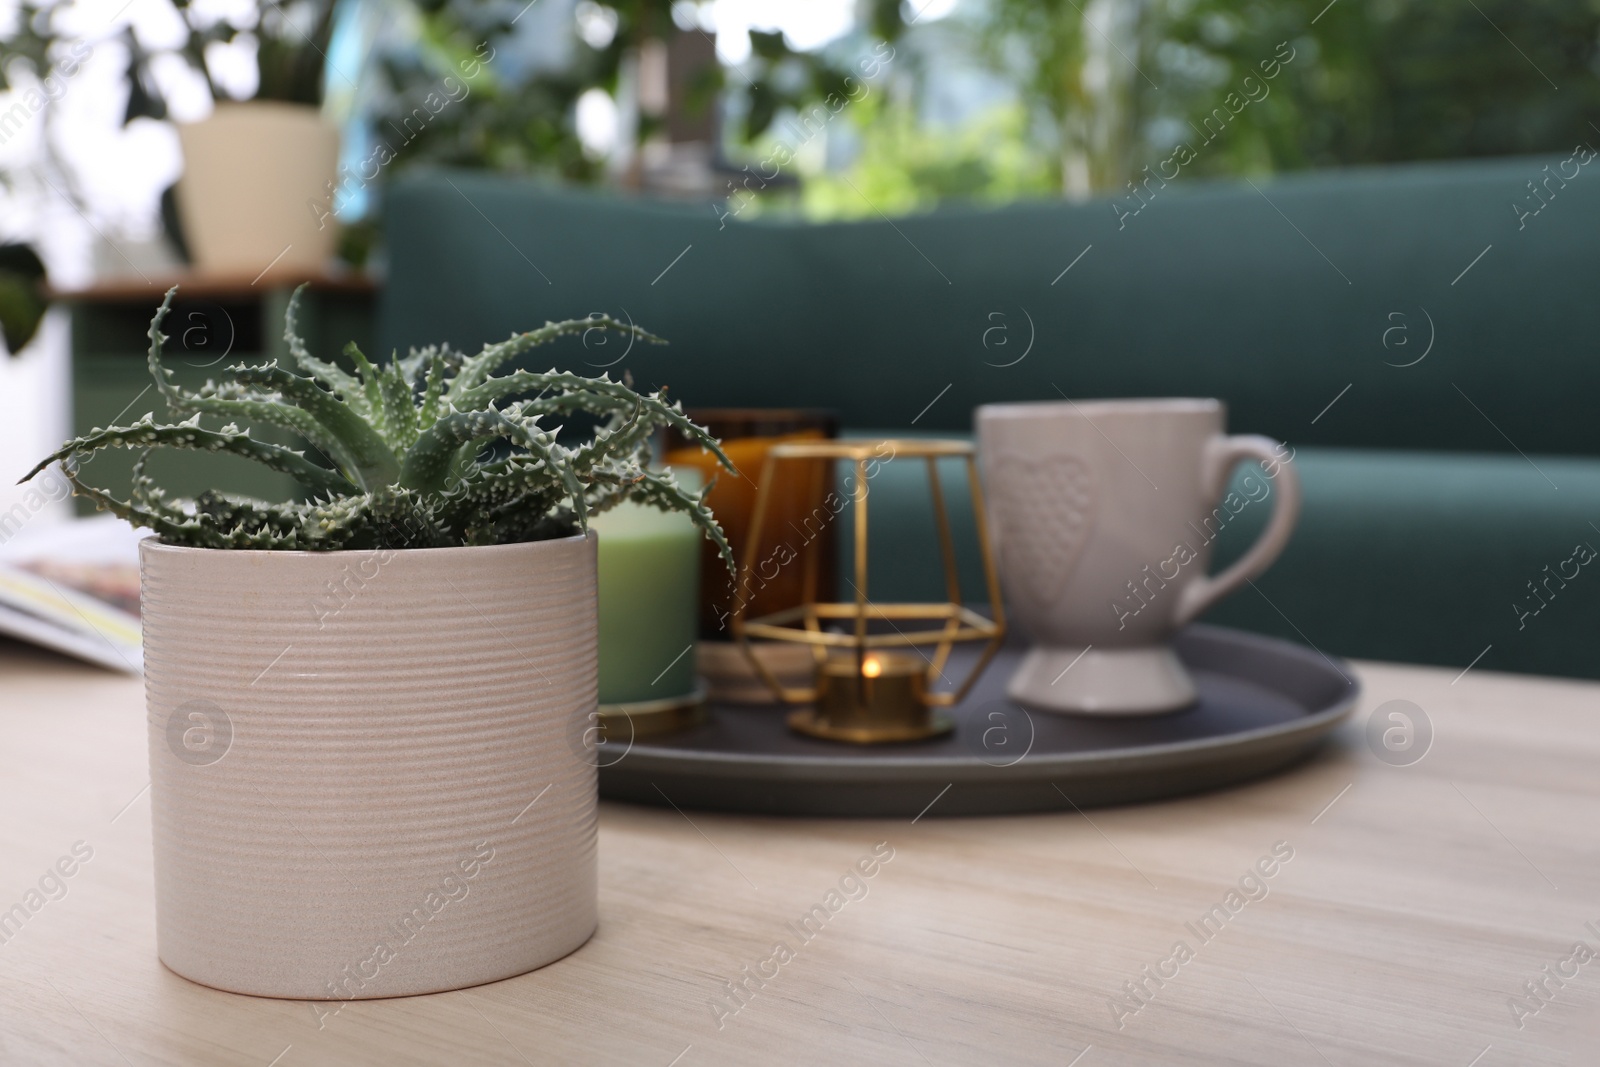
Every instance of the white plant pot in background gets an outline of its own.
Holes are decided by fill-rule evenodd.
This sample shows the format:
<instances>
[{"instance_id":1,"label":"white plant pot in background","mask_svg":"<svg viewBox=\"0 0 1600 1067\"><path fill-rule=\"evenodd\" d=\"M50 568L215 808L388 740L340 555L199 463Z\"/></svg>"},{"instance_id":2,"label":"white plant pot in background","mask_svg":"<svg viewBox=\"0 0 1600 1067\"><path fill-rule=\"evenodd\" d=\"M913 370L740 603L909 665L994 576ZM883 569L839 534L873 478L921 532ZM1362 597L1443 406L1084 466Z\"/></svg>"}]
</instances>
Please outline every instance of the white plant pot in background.
<instances>
[{"instance_id":1,"label":"white plant pot in background","mask_svg":"<svg viewBox=\"0 0 1600 1067\"><path fill-rule=\"evenodd\" d=\"M170 969L197 982L233 992L297 999L356 999L436 992L507 978L552 962L584 944L597 926L596 768L583 743L597 701L597 598L595 534L556 540L487 547L313 553L195 549L143 541L141 555L159 956Z\"/></svg>"},{"instance_id":2,"label":"white plant pot in background","mask_svg":"<svg viewBox=\"0 0 1600 1067\"><path fill-rule=\"evenodd\" d=\"M274 271L321 272L335 249L337 229L330 216L319 226L319 214L311 205L332 211L328 186L336 177L339 146L339 132L313 106L264 101L218 104L208 119L178 126L185 168L176 192L183 233L196 269L202 272L255 275L272 265Z\"/></svg>"}]
</instances>

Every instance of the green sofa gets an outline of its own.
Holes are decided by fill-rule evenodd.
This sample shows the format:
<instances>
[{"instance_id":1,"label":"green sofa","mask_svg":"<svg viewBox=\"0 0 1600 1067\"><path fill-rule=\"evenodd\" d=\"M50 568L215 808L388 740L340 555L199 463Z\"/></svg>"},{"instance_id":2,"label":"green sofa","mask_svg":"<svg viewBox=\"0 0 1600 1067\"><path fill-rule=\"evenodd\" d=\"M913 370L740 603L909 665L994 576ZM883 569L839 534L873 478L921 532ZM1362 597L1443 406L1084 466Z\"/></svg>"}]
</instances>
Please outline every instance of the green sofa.
<instances>
[{"instance_id":1,"label":"green sofa","mask_svg":"<svg viewBox=\"0 0 1600 1067\"><path fill-rule=\"evenodd\" d=\"M1156 180L1112 202L1039 203L825 226L727 217L725 207L650 202L460 172L417 173L394 184L385 211L390 274L379 317L386 347L443 340L471 347L551 319L604 311L669 337L669 347L574 341L532 361L598 373L603 365L697 405L825 406L839 411L848 430L970 434L973 406L996 400L1210 394L1228 402L1232 430L1269 434L1293 445L1305 487L1303 519L1292 543L1269 574L1213 611L1207 619L1311 643L1329 654L1600 678L1600 566L1551 581L1581 542L1600 547L1600 362L1595 356L1600 180L1556 156L1484 162L1346 170L1238 184ZM940 588L920 472L905 466L875 482L873 596L938 597ZM1252 540L1266 509L1246 510L1219 543L1219 565ZM963 572L975 576L971 538L964 539Z\"/></svg>"}]
</instances>

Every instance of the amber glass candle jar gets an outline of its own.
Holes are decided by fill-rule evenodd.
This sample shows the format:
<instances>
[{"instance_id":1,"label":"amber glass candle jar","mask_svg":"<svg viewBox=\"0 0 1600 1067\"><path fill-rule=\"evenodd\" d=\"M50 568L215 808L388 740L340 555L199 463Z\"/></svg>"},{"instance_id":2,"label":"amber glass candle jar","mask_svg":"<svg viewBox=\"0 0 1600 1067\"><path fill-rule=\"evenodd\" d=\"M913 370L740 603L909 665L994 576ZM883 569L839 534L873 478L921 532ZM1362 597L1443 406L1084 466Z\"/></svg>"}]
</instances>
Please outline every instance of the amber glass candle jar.
<instances>
[{"instance_id":1,"label":"amber glass candle jar","mask_svg":"<svg viewBox=\"0 0 1600 1067\"><path fill-rule=\"evenodd\" d=\"M701 640L726 641L732 638L727 622L742 597L752 617L799 605L804 599L804 559L809 555L817 569L817 588L824 598L834 597L838 580L835 511L824 504L835 483L832 461L779 464L766 527L787 540L763 547L764 559L755 563L749 588L740 590L708 541L702 544L700 631ZM758 486L769 448L780 442L837 437L837 414L823 410L787 409L687 409L686 414L721 440L723 449L740 473L736 476L721 468L709 452L669 432L663 459L668 466L698 469L706 479L716 478L707 502L723 527L737 559L742 563Z\"/></svg>"}]
</instances>

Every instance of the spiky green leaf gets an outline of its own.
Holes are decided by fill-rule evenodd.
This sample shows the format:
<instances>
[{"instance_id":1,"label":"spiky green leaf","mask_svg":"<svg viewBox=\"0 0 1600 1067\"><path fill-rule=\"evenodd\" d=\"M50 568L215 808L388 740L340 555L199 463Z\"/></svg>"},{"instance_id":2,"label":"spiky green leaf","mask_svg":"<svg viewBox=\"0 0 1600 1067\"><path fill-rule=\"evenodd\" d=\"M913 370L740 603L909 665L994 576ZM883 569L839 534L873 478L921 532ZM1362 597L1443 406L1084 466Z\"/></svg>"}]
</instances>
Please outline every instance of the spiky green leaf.
<instances>
[{"instance_id":1,"label":"spiky green leaf","mask_svg":"<svg viewBox=\"0 0 1600 1067\"><path fill-rule=\"evenodd\" d=\"M354 492L358 488L339 474L310 462L303 454L274 444L254 440L244 433L226 433L203 429L196 420L168 427L156 425L147 414L142 421L131 426L100 429L70 441L42 460L20 480L27 481L53 462L71 460L80 461L102 450L116 448L143 449L166 447L175 449L229 453L242 456L289 475L311 490L338 493Z\"/></svg>"}]
</instances>

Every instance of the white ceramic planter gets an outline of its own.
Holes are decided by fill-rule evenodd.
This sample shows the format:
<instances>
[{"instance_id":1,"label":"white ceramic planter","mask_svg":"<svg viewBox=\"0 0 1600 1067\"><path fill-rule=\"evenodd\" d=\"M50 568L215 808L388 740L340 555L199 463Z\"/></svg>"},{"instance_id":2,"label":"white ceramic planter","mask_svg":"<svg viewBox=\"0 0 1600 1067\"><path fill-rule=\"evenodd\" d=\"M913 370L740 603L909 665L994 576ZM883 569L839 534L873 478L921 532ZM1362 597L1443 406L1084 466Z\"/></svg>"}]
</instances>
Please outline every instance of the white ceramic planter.
<instances>
[{"instance_id":1,"label":"white ceramic planter","mask_svg":"<svg viewBox=\"0 0 1600 1067\"><path fill-rule=\"evenodd\" d=\"M233 992L299 999L355 999L435 992L502 979L548 964L581 946L596 928L596 769L583 744L597 699L596 542L593 536L492 547L320 553L193 549L142 542L143 616L152 783L158 947L163 963L188 979Z\"/></svg>"},{"instance_id":2,"label":"white ceramic planter","mask_svg":"<svg viewBox=\"0 0 1600 1067\"><path fill-rule=\"evenodd\" d=\"M337 228L321 211L330 210L330 185L336 177L339 146L338 131L312 106L262 101L219 104L207 119L178 126L185 167L177 189L177 201L186 240L197 269L207 273L241 273L251 277L271 266L275 272L321 272L336 246Z\"/></svg>"}]
</instances>

